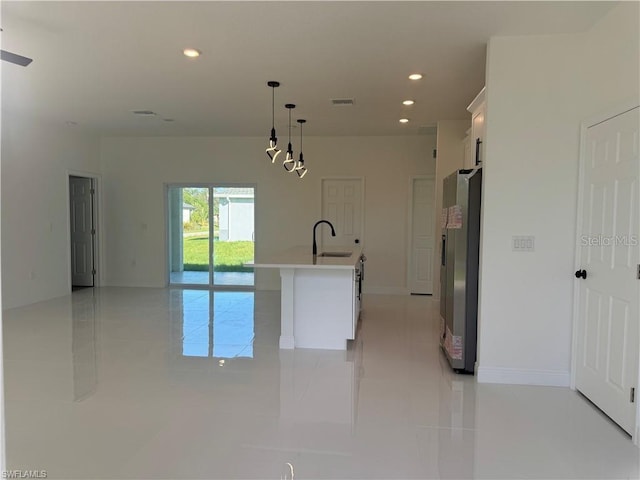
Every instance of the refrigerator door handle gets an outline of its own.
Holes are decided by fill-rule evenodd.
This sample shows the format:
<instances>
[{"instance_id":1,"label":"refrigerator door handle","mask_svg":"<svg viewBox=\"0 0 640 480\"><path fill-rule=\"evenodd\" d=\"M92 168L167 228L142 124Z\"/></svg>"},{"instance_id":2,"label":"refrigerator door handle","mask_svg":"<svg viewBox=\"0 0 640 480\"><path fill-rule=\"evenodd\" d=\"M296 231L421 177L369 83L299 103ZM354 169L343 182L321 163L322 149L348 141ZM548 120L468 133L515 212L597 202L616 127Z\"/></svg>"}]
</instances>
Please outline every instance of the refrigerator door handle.
<instances>
[{"instance_id":1,"label":"refrigerator door handle","mask_svg":"<svg viewBox=\"0 0 640 480\"><path fill-rule=\"evenodd\" d=\"M441 266L445 266L446 264L446 236L444 233L442 236L441 261Z\"/></svg>"}]
</instances>

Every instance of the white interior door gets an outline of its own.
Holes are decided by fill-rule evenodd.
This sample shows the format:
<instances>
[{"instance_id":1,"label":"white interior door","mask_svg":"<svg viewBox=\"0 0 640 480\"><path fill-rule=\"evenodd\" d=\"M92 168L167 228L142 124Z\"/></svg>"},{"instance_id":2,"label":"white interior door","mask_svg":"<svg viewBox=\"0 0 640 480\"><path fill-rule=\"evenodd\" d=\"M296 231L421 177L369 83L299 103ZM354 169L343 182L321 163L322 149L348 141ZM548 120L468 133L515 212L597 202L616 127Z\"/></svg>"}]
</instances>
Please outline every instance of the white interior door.
<instances>
[{"instance_id":1,"label":"white interior door","mask_svg":"<svg viewBox=\"0 0 640 480\"><path fill-rule=\"evenodd\" d=\"M433 294L433 278L434 232L435 185L433 178L415 178L412 183L411 248L409 271L409 286L411 294Z\"/></svg>"},{"instance_id":2,"label":"white interior door","mask_svg":"<svg viewBox=\"0 0 640 480\"><path fill-rule=\"evenodd\" d=\"M633 435L636 422L636 408L633 390L638 387L639 305L639 278L640 249L638 245L639 213L639 109L629 111L587 128L584 154L581 159L583 176L581 197L583 201L581 209L580 260L576 274L578 293L576 387L626 431Z\"/></svg>"},{"instance_id":3,"label":"white interior door","mask_svg":"<svg viewBox=\"0 0 640 480\"><path fill-rule=\"evenodd\" d=\"M71 258L72 286L94 286L94 238L95 232L93 214L93 199L94 193L93 180L89 178L69 176L70 204Z\"/></svg>"},{"instance_id":4,"label":"white interior door","mask_svg":"<svg viewBox=\"0 0 640 480\"><path fill-rule=\"evenodd\" d=\"M322 247L325 249L338 246L343 247L362 243L363 195L362 179L322 179L322 218L332 222L337 236L331 237L331 229L324 225L319 226L322 230Z\"/></svg>"}]
</instances>

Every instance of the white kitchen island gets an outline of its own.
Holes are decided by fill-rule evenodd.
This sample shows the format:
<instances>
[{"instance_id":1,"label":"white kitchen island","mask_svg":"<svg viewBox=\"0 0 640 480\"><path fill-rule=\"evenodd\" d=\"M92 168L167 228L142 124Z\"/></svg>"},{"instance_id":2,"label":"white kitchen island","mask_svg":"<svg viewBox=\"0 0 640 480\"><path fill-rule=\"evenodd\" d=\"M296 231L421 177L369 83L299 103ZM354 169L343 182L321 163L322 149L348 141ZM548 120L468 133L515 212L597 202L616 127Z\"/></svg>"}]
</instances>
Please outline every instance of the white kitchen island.
<instances>
[{"instance_id":1,"label":"white kitchen island","mask_svg":"<svg viewBox=\"0 0 640 480\"><path fill-rule=\"evenodd\" d=\"M332 248L332 251L342 251L353 252L347 257L335 257L313 256L310 247L296 247L251 265L257 268L279 268L281 278L281 334L279 344L281 349L306 348L345 350L349 339L354 339L360 308L358 277L357 268L360 260L361 248Z\"/></svg>"}]
</instances>

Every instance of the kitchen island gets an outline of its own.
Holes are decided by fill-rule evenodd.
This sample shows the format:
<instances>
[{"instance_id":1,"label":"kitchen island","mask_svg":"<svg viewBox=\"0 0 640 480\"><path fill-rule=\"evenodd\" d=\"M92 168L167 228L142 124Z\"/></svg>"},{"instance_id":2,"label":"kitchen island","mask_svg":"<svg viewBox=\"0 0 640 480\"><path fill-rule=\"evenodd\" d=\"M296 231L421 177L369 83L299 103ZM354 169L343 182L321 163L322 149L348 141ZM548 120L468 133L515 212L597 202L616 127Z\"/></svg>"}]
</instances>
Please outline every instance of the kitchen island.
<instances>
[{"instance_id":1,"label":"kitchen island","mask_svg":"<svg viewBox=\"0 0 640 480\"><path fill-rule=\"evenodd\" d=\"M352 252L349 256L336 257L332 256L312 255L310 247L295 247L262 261L250 265L256 268L279 268L281 278L281 334L279 344L281 349L306 348L345 350L349 339L354 339L360 309L359 272L358 268L362 249L350 247L342 249L332 248L333 251Z\"/></svg>"}]
</instances>

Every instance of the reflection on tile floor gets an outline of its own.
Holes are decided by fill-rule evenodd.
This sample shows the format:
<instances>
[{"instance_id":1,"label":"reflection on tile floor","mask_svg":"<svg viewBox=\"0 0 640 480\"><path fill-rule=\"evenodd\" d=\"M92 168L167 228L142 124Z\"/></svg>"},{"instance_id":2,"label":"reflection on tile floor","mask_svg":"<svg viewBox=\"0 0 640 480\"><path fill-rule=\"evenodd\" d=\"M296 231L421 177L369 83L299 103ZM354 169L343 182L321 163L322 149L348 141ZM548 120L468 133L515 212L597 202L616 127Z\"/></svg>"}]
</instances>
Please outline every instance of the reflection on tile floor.
<instances>
[{"instance_id":1,"label":"reflection on tile floor","mask_svg":"<svg viewBox=\"0 0 640 480\"><path fill-rule=\"evenodd\" d=\"M296 479L323 478L638 478L638 451L628 437L570 389L477 384L474 377L453 375L437 347L437 305L428 297L366 295L359 334L347 351L279 350L279 292L213 292L202 290L107 288L79 291L70 296L4 312L4 329L7 460L9 469L46 470L49 478L239 478L278 479L290 474L287 462L293 466Z\"/></svg>"},{"instance_id":2,"label":"reflection on tile floor","mask_svg":"<svg viewBox=\"0 0 640 480\"><path fill-rule=\"evenodd\" d=\"M175 290L171 298L172 323L182 326L181 341L172 343L182 345L182 355L189 357L215 357L222 358L253 357L254 327L254 292L199 292L191 290ZM197 304L199 308L192 308Z\"/></svg>"},{"instance_id":3,"label":"reflection on tile floor","mask_svg":"<svg viewBox=\"0 0 640 480\"><path fill-rule=\"evenodd\" d=\"M214 284L218 286L254 286L254 272L214 272ZM209 285L209 272L195 271L184 271L182 272L171 272L170 277L170 284L175 285Z\"/></svg>"}]
</instances>

